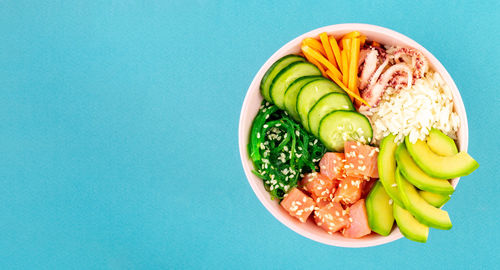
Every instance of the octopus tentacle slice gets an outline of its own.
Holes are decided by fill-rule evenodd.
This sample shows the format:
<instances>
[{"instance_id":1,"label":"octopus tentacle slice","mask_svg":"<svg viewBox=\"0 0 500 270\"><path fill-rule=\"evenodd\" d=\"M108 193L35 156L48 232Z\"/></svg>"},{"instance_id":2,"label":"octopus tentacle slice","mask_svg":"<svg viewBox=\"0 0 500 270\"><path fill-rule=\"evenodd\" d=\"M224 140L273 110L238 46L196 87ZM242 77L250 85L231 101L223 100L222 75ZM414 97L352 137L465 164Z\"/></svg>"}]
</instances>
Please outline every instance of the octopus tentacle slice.
<instances>
[{"instance_id":1,"label":"octopus tentacle slice","mask_svg":"<svg viewBox=\"0 0 500 270\"><path fill-rule=\"evenodd\" d=\"M373 107L377 105L381 98L387 87L392 87L398 90L404 87L409 87L413 84L412 71L409 66L403 63L399 63L388 68L379 78L376 83L372 84L369 88L362 92L362 98Z\"/></svg>"},{"instance_id":2,"label":"octopus tentacle slice","mask_svg":"<svg viewBox=\"0 0 500 270\"><path fill-rule=\"evenodd\" d=\"M393 58L397 64L403 62L408 64L413 70L413 76L416 80L422 78L427 71L429 67L428 61L426 60L424 55L419 51L412 48L398 48L394 53Z\"/></svg>"},{"instance_id":3,"label":"octopus tentacle slice","mask_svg":"<svg viewBox=\"0 0 500 270\"><path fill-rule=\"evenodd\" d=\"M365 89L368 84L371 77L376 70L377 68L379 54L377 50L366 49L368 50L363 50L364 52L364 65L362 69L361 74L359 78L359 88L361 89Z\"/></svg>"}]
</instances>

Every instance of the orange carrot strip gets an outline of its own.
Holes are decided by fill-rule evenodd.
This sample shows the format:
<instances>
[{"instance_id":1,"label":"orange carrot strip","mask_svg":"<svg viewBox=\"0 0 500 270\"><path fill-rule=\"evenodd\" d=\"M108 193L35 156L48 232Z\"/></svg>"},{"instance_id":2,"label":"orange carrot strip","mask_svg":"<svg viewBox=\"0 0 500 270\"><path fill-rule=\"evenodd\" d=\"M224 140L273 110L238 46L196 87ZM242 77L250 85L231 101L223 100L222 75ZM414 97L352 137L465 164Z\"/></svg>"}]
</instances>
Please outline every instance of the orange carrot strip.
<instances>
[{"instance_id":1,"label":"orange carrot strip","mask_svg":"<svg viewBox=\"0 0 500 270\"><path fill-rule=\"evenodd\" d=\"M358 31L352 31L352 32L345 34L342 38L342 40L347 39L351 39L356 38L361 36L361 33Z\"/></svg>"},{"instance_id":2,"label":"orange carrot strip","mask_svg":"<svg viewBox=\"0 0 500 270\"><path fill-rule=\"evenodd\" d=\"M379 43L375 41L373 41L372 44L372 46L376 47L380 47L381 46L380 43Z\"/></svg>"},{"instance_id":3,"label":"orange carrot strip","mask_svg":"<svg viewBox=\"0 0 500 270\"><path fill-rule=\"evenodd\" d=\"M326 71L326 72L329 77L338 85L349 95L353 97L360 102L365 104L369 107L371 107L366 101L357 94L348 89L338 78L336 78L334 74L329 70Z\"/></svg>"},{"instance_id":4,"label":"orange carrot strip","mask_svg":"<svg viewBox=\"0 0 500 270\"><path fill-rule=\"evenodd\" d=\"M342 67L342 60L341 56L340 49L335 38L332 35L329 40L338 66L339 68L339 70L343 70Z\"/></svg>"},{"instance_id":5,"label":"orange carrot strip","mask_svg":"<svg viewBox=\"0 0 500 270\"><path fill-rule=\"evenodd\" d=\"M327 76L324 66L316 60L309 55L305 53L304 54L305 58L311 63L315 65L320 71L324 77L328 77Z\"/></svg>"},{"instance_id":6,"label":"orange carrot strip","mask_svg":"<svg viewBox=\"0 0 500 270\"><path fill-rule=\"evenodd\" d=\"M302 45L306 45L318 51L323 55L326 56L325 50L324 49L322 43L317 40L313 38L307 38L302 41Z\"/></svg>"},{"instance_id":7,"label":"orange carrot strip","mask_svg":"<svg viewBox=\"0 0 500 270\"><path fill-rule=\"evenodd\" d=\"M336 68L338 67L335 60L331 45L330 45L328 36L326 32L324 32L319 35L320 39L325 51L329 62L333 64Z\"/></svg>"},{"instance_id":8,"label":"orange carrot strip","mask_svg":"<svg viewBox=\"0 0 500 270\"><path fill-rule=\"evenodd\" d=\"M304 46L302 46L302 50L306 55L308 54L322 64L329 70L333 72L333 74L339 78L342 78L342 75L338 69L318 52L306 45Z\"/></svg>"},{"instance_id":9,"label":"orange carrot strip","mask_svg":"<svg viewBox=\"0 0 500 270\"><path fill-rule=\"evenodd\" d=\"M347 59L348 63L350 63L350 55L351 43L351 39L343 39L342 42L343 46L343 50L345 50L348 58Z\"/></svg>"},{"instance_id":10,"label":"orange carrot strip","mask_svg":"<svg viewBox=\"0 0 500 270\"><path fill-rule=\"evenodd\" d=\"M345 85L349 84L348 83L348 61L347 52L346 50L342 50L341 54L342 62L342 80Z\"/></svg>"},{"instance_id":11,"label":"orange carrot strip","mask_svg":"<svg viewBox=\"0 0 500 270\"><path fill-rule=\"evenodd\" d=\"M363 35L362 35L359 37L360 41L360 47L363 47L366 41L367 37Z\"/></svg>"},{"instance_id":12,"label":"orange carrot strip","mask_svg":"<svg viewBox=\"0 0 500 270\"><path fill-rule=\"evenodd\" d=\"M352 40L352 45L350 53L351 54L348 75L349 73L348 87L351 91L357 94L359 94L359 92L357 88L358 70L359 53L360 47L360 38L356 38Z\"/></svg>"}]
</instances>

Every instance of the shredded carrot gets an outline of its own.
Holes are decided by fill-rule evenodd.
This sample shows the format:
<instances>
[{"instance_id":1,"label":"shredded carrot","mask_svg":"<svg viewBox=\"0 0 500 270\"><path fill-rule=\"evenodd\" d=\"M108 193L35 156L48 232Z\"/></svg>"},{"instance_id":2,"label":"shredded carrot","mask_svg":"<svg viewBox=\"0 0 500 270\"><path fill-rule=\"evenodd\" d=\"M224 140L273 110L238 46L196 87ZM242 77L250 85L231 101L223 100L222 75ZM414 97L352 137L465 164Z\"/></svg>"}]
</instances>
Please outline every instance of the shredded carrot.
<instances>
[{"instance_id":1,"label":"shredded carrot","mask_svg":"<svg viewBox=\"0 0 500 270\"><path fill-rule=\"evenodd\" d=\"M337 69L338 67L335 60L331 45L330 44L328 36L326 32L324 32L319 35L320 39L325 51L329 62L333 64Z\"/></svg>"},{"instance_id":2,"label":"shredded carrot","mask_svg":"<svg viewBox=\"0 0 500 270\"><path fill-rule=\"evenodd\" d=\"M321 74L325 77L327 77L326 71L323 65L309 55L304 53L304 55L308 61L315 65L320 70Z\"/></svg>"},{"instance_id":3,"label":"shredded carrot","mask_svg":"<svg viewBox=\"0 0 500 270\"><path fill-rule=\"evenodd\" d=\"M302 41L302 45L306 45L318 51L324 56L328 55L326 54L324 49L322 43L317 40L313 38L307 38Z\"/></svg>"},{"instance_id":4,"label":"shredded carrot","mask_svg":"<svg viewBox=\"0 0 500 270\"><path fill-rule=\"evenodd\" d=\"M348 89L338 78L336 78L334 74L329 70L326 71L326 72L329 77L346 92L349 96L353 97L360 102L365 104L369 107L371 107L366 101L357 94Z\"/></svg>"},{"instance_id":5,"label":"shredded carrot","mask_svg":"<svg viewBox=\"0 0 500 270\"><path fill-rule=\"evenodd\" d=\"M341 54L342 62L342 79L343 83L347 85L348 83L348 59L346 50L342 50Z\"/></svg>"},{"instance_id":6,"label":"shredded carrot","mask_svg":"<svg viewBox=\"0 0 500 270\"><path fill-rule=\"evenodd\" d=\"M380 44L378 42L374 41L372 42L372 46L376 47L380 47Z\"/></svg>"},{"instance_id":7,"label":"shredded carrot","mask_svg":"<svg viewBox=\"0 0 500 270\"><path fill-rule=\"evenodd\" d=\"M348 75L349 73L348 87L351 91L357 94L359 94L359 92L357 88L358 70L359 53L360 47L360 38L356 38L352 40L351 54Z\"/></svg>"},{"instance_id":8,"label":"shredded carrot","mask_svg":"<svg viewBox=\"0 0 500 270\"><path fill-rule=\"evenodd\" d=\"M340 79L342 76L341 72L331 63L318 52L310 47L306 45L301 48L305 55L309 55L310 56L319 62L323 65L329 70L332 71L335 76Z\"/></svg>"},{"instance_id":9,"label":"shredded carrot","mask_svg":"<svg viewBox=\"0 0 500 270\"><path fill-rule=\"evenodd\" d=\"M335 38L332 35L329 39L330 43L331 46L337 63L337 65L341 71L343 70L342 67L342 60L341 56L340 49Z\"/></svg>"}]
</instances>

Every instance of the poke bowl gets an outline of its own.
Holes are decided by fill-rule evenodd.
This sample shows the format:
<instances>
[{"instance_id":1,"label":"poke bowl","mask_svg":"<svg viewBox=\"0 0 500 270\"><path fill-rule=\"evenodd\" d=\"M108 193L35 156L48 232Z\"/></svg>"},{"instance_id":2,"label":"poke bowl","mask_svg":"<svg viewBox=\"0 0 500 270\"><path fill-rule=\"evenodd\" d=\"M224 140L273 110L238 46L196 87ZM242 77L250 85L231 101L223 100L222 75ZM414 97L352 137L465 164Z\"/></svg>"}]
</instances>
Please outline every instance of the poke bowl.
<instances>
[{"instance_id":1,"label":"poke bowl","mask_svg":"<svg viewBox=\"0 0 500 270\"><path fill-rule=\"evenodd\" d=\"M319 37L324 32L327 36L339 38L356 30L363 35L367 42L373 42L387 47L409 48L419 51L427 61L428 69L440 75L443 82L449 90L452 99L451 106L456 119L456 125L453 138L459 151L466 152L468 145L468 129L466 112L458 89L450 75L439 61L421 45L404 35L389 29L369 24L338 24L315 29L292 40L275 52L264 64L256 74L246 94L241 111L239 123L239 150L242 163L247 179L255 194L268 211L277 219L286 226L297 233L312 240L329 245L341 247L366 247L384 244L400 239L403 235L395 222L386 236L373 232L357 238L350 238L339 232L333 233L327 233L319 224L318 220L312 218L318 208L311 212L311 216L303 220L291 215L289 209L285 209L280 200L286 198L286 194L280 198L274 198L270 195L269 184L258 176L259 169L253 162L251 156L251 146L249 146L253 123L262 108L274 102L265 102L262 92L262 82L269 74L268 70L272 69L277 61L288 55L298 55L304 52L304 39ZM356 60L351 61L356 64L355 74L360 76L355 84L355 88L360 84L362 73L358 71L360 61ZM447 181L456 189L460 177L450 177ZM371 134L370 138L372 147L379 147L381 141L374 142L377 135ZM374 117L370 118L370 114L366 114L373 129L377 129ZM352 104L356 104L356 111L365 105L352 98ZM338 147L320 139L328 149L325 151L332 152L331 147ZM299 176L296 185L300 185L305 173ZM342 71L340 61L334 66ZM347 82L341 89L350 90ZM318 161L313 159L316 163L316 169L319 173ZM370 110L373 105L362 110ZM321 74L328 78L322 69ZM408 87L411 87L411 82L407 81ZM318 134L324 128L318 128ZM325 52L323 52L324 58L327 58ZM364 97L371 97L366 93ZM323 117L320 122L326 121ZM292 188L287 187L287 192ZM377 136L381 137L382 132ZM412 80L409 76L407 80ZM262 136L266 134L256 134ZM394 203L391 198L390 203Z\"/></svg>"}]
</instances>

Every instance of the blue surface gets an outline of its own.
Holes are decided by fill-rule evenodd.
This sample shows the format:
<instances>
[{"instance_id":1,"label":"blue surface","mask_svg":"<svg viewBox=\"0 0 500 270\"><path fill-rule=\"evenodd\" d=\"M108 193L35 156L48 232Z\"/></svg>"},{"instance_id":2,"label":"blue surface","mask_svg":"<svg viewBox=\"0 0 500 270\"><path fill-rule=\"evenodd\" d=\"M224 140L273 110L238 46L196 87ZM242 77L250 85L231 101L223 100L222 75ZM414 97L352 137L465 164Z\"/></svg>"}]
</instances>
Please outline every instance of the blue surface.
<instances>
[{"instance_id":1,"label":"blue surface","mask_svg":"<svg viewBox=\"0 0 500 270\"><path fill-rule=\"evenodd\" d=\"M428 2L402 4L398 1L357 1L353 4L318 1L314 4L256 2L250 4L236 3L244 1L166 1L0 1L0 269L260 269L269 268L296 269L341 267L345 269L392 269L403 267L424 269L491 268L499 263L498 200L499 100L499 29L499 1L461 1L450 5ZM383 246L363 249L344 249L319 244L294 233L272 217L253 194L241 167L237 145L237 129L240 109L247 87L260 67L272 53L289 40L314 28L343 22L363 22L389 27L414 39L432 52L446 67L459 87L468 113L470 130L469 152L482 164L477 171L462 180L453 198L447 206L454 223L452 231L431 230L428 244L419 244L403 239Z\"/></svg>"}]
</instances>

